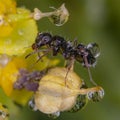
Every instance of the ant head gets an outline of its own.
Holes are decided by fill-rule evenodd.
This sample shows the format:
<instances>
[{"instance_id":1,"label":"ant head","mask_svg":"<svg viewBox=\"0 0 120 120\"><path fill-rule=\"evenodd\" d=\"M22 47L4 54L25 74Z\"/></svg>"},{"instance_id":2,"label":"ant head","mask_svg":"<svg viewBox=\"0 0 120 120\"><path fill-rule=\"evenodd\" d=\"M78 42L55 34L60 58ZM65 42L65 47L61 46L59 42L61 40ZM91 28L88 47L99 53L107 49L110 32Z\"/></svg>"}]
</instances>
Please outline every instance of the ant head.
<instances>
[{"instance_id":1,"label":"ant head","mask_svg":"<svg viewBox=\"0 0 120 120\"><path fill-rule=\"evenodd\" d=\"M52 37L50 33L38 33L37 37L35 41L36 46L39 47L49 44L52 40Z\"/></svg>"},{"instance_id":2,"label":"ant head","mask_svg":"<svg viewBox=\"0 0 120 120\"><path fill-rule=\"evenodd\" d=\"M32 48L34 51L37 47L35 43L32 44Z\"/></svg>"}]
</instances>

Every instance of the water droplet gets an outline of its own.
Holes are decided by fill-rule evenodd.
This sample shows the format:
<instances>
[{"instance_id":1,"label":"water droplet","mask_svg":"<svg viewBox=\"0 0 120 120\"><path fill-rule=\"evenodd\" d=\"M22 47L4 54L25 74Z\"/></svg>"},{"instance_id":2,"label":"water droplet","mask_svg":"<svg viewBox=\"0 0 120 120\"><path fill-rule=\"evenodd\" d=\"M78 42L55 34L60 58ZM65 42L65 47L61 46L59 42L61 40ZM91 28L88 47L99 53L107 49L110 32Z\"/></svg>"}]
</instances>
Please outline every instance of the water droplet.
<instances>
[{"instance_id":1,"label":"water droplet","mask_svg":"<svg viewBox=\"0 0 120 120\"><path fill-rule=\"evenodd\" d=\"M88 99L93 101L96 102L100 101L104 96L104 90L102 89L98 91L93 91L95 92L92 91L87 94L87 97Z\"/></svg>"},{"instance_id":2,"label":"water droplet","mask_svg":"<svg viewBox=\"0 0 120 120\"><path fill-rule=\"evenodd\" d=\"M4 24L4 18L1 14L0 17L0 26Z\"/></svg>"},{"instance_id":3,"label":"water droplet","mask_svg":"<svg viewBox=\"0 0 120 120\"><path fill-rule=\"evenodd\" d=\"M29 108L34 111L37 111L37 109L35 105L34 99L32 98L28 103Z\"/></svg>"},{"instance_id":4,"label":"water droplet","mask_svg":"<svg viewBox=\"0 0 120 120\"><path fill-rule=\"evenodd\" d=\"M60 116L60 112L59 111L48 115L48 117L55 119Z\"/></svg>"},{"instance_id":5,"label":"water droplet","mask_svg":"<svg viewBox=\"0 0 120 120\"><path fill-rule=\"evenodd\" d=\"M13 42L12 41L11 39L6 39L5 44L6 46L6 44L9 45Z\"/></svg>"},{"instance_id":6,"label":"water droplet","mask_svg":"<svg viewBox=\"0 0 120 120\"><path fill-rule=\"evenodd\" d=\"M93 90L92 92L88 92L87 97L90 101L91 100L94 94Z\"/></svg>"},{"instance_id":7,"label":"water droplet","mask_svg":"<svg viewBox=\"0 0 120 120\"><path fill-rule=\"evenodd\" d=\"M51 22L57 26L61 26L67 22L69 15L69 13L65 6L65 4L62 4L60 8L56 9L50 17L48 17Z\"/></svg>"},{"instance_id":8,"label":"water droplet","mask_svg":"<svg viewBox=\"0 0 120 120\"><path fill-rule=\"evenodd\" d=\"M76 112L80 110L85 107L87 103L87 99L86 95L79 95L76 100L76 104L74 106L71 110L68 111L70 112Z\"/></svg>"},{"instance_id":9,"label":"water droplet","mask_svg":"<svg viewBox=\"0 0 120 120\"><path fill-rule=\"evenodd\" d=\"M21 37L24 33L24 31L22 30L18 30L18 33Z\"/></svg>"},{"instance_id":10,"label":"water droplet","mask_svg":"<svg viewBox=\"0 0 120 120\"><path fill-rule=\"evenodd\" d=\"M11 60L10 56L9 56L5 54L1 54L0 57L0 65L4 66Z\"/></svg>"},{"instance_id":11,"label":"water droplet","mask_svg":"<svg viewBox=\"0 0 120 120\"><path fill-rule=\"evenodd\" d=\"M98 93L101 99L103 98L105 93L103 89L102 89L98 91Z\"/></svg>"}]
</instances>

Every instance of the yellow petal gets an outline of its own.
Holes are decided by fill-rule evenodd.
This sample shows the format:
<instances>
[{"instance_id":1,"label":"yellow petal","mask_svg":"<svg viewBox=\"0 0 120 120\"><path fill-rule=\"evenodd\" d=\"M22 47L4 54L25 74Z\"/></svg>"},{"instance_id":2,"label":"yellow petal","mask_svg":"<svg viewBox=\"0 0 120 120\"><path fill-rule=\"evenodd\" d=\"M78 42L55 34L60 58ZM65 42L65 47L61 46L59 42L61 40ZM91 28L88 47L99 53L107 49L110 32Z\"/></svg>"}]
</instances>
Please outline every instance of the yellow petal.
<instances>
[{"instance_id":1,"label":"yellow petal","mask_svg":"<svg viewBox=\"0 0 120 120\"><path fill-rule=\"evenodd\" d=\"M0 14L6 13L5 14L11 13L15 13L16 11L16 4L15 0L0 0Z\"/></svg>"},{"instance_id":2,"label":"yellow petal","mask_svg":"<svg viewBox=\"0 0 120 120\"><path fill-rule=\"evenodd\" d=\"M9 62L8 63L5 67L2 68L1 73L1 79L0 80L1 86L7 96L10 96L13 90L13 85L14 83L17 79L17 77L19 73L19 68L24 68L25 66L25 64L23 60L16 58L12 58L14 59Z\"/></svg>"},{"instance_id":3,"label":"yellow petal","mask_svg":"<svg viewBox=\"0 0 120 120\"><path fill-rule=\"evenodd\" d=\"M33 92L28 91L24 89L20 90L14 90L10 96L11 99L17 103L23 106L26 105L26 104L33 94Z\"/></svg>"}]
</instances>

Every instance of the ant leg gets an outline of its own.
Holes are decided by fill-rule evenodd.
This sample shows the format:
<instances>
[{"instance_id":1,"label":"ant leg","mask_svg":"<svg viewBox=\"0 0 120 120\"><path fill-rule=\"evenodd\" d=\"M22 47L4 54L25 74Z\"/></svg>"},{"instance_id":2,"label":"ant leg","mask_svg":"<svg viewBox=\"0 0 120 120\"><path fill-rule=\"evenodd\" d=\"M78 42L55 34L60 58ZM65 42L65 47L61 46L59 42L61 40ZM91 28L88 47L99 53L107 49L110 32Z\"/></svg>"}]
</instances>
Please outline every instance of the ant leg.
<instances>
[{"instance_id":1,"label":"ant leg","mask_svg":"<svg viewBox=\"0 0 120 120\"><path fill-rule=\"evenodd\" d=\"M32 69L43 57L49 53L49 51L46 52L46 53L40 56L39 57L35 63L31 65L32 66L28 69Z\"/></svg>"},{"instance_id":2,"label":"ant leg","mask_svg":"<svg viewBox=\"0 0 120 120\"><path fill-rule=\"evenodd\" d=\"M38 56L38 58L40 58L40 52L37 52L39 50L36 51Z\"/></svg>"},{"instance_id":3,"label":"ant leg","mask_svg":"<svg viewBox=\"0 0 120 120\"><path fill-rule=\"evenodd\" d=\"M97 83L93 80L91 72L89 67L87 67L88 72L90 80L93 84L93 85L97 86Z\"/></svg>"},{"instance_id":4,"label":"ant leg","mask_svg":"<svg viewBox=\"0 0 120 120\"><path fill-rule=\"evenodd\" d=\"M30 56L36 53L36 51L32 52L25 56L25 60L26 59Z\"/></svg>"},{"instance_id":5,"label":"ant leg","mask_svg":"<svg viewBox=\"0 0 120 120\"><path fill-rule=\"evenodd\" d=\"M39 54L38 58L39 57L35 64L39 62L40 58L41 59L48 54L49 54L49 51L45 51L47 52L45 53L44 54L40 56Z\"/></svg>"},{"instance_id":6,"label":"ant leg","mask_svg":"<svg viewBox=\"0 0 120 120\"><path fill-rule=\"evenodd\" d=\"M42 49L40 50L36 50L32 52L25 56L25 60L26 59L30 56L37 53L46 51L46 49ZM39 55L38 54L38 56L39 56Z\"/></svg>"},{"instance_id":7,"label":"ant leg","mask_svg":"<svg viewBox=\"0 0 120 120\"><path fill-rule=\"evenodd\" d=\"M65 86L67 86L67 77L70 70L73 70L74 66L74 64L75 60L73 59L69 60L71 61L66 61L70 63L66 63L67 72L65 76Z\"/></svg>"},{"instance_id":8,"label":"ant leg","mask_svg":"<svg viewBox=\"0 0 120 120\"><path fill-rule=\"evenodd\" d=\"M89 65L87 59L86 55L85 57L84 55L83 57L85 61L85 66L86 66L88 71L89 77L90 80L93 85L97 86L96 82L93 80L92 76Z\"/></svg>"}]
</instances>

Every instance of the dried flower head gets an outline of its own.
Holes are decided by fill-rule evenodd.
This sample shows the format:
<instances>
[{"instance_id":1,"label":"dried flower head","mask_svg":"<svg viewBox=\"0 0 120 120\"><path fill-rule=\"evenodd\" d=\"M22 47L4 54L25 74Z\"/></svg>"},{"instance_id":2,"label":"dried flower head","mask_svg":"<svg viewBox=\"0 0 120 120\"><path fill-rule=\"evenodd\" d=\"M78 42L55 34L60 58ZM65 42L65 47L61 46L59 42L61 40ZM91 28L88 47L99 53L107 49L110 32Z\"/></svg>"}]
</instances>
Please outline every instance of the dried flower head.
<instances>
[{"instance_id":1,"label":"dried flower head","mask_svg":"<svg viewBox=\"0 0 120 120\"><path fill-rule=\"evenodd\" d=\"M55 25L57 26L61 26L66 23L69 17L69 13L66 7L65 8L65 4L62 4L57 10L55 7L53 12L43 12L45 13L41 12L38 8L35 8L33 13L31 15L35 20L39 20L44 17L48 17L51 22Z\"/></svg>"},{"instance_id":2,"label":"dried flower head","mask_svg":"<svg viewBox=\"0 0 120 120\"><path fill-rule=\"evenodd\" d=\"M82 88L82 82L78 75L73 71L71 70L68 75L67 77L66 84L65 83L65 77L67 70L66 68L61 68L57 67L57 68L50 69L46 75L40 80L39 85L38 91L35 93L34 98L35 105L35 109L37 109L44 113L49 114L55 116L53 115L58 115L63 111L69 111L72 109L80 109L86 104L87 95L91 93L91 92L93 93L102 91L104 92L102 88L98 86L91 88ZM79 108L76 108L75 105L79 103L84 105L80 105ZM104 95L105 94L102 94L98 96L102 99ZM80 97L80 96L84 96L82 97ZM79 97L78 99L78 95Z\"/></svg>"},{"instance_id":3,"label":"dried flower head","mask_svg":"<svg viewBox=\"0 0 120 120\"><path fill-rule=\"evenodd\" d=\"M56 9L54 13L49 17L50 21L57 26L61 26L66 23L69 17L69 13L65 6L65 4L63 4L59 7L61 8Z\"/></svg>"}]
</instances>

